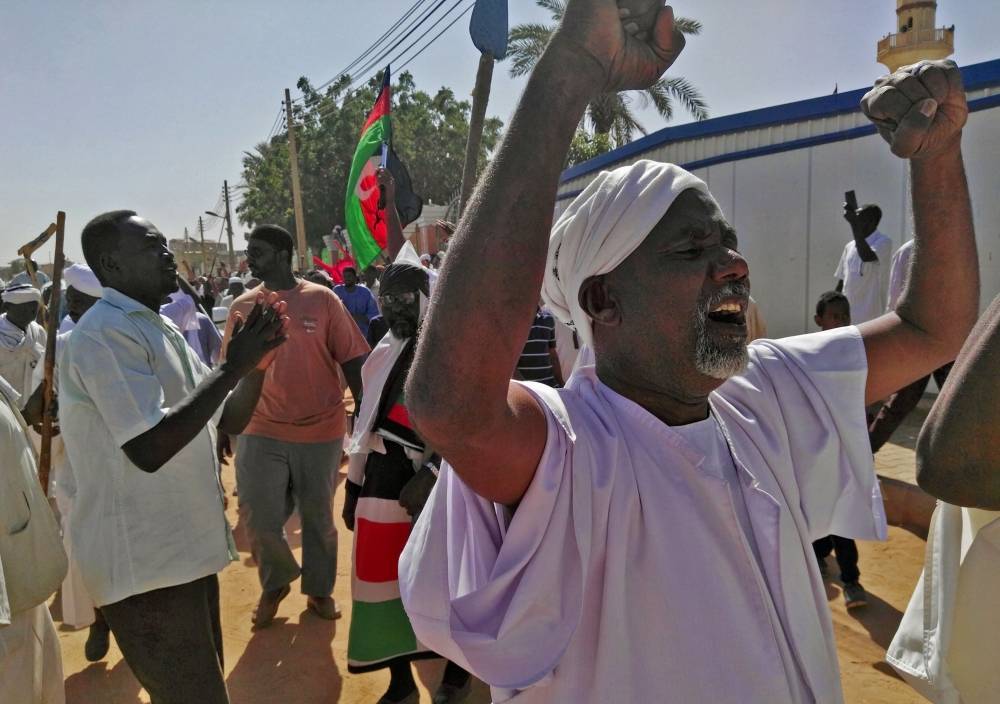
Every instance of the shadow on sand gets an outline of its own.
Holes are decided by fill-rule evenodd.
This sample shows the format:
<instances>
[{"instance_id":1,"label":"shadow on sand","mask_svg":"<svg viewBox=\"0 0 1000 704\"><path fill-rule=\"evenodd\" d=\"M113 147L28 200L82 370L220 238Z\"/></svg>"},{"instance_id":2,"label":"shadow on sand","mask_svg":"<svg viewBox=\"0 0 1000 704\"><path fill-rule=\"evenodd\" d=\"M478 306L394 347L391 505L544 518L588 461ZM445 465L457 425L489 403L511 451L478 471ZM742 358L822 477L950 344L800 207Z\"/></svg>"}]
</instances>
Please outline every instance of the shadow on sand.
<instances>
[{"instance_id":1,"label":"shadow on sand","mask_svg":"<svg viewBox=\"0 0 1000 704\"><path fill-rule=\"evenodd\" d=\"M277 619L267 628L254 632L243 653L227 680L231 702L250 702L279 701L285 704L325 704L339 700L342 684L342 679L329 647L335 633L336 623L320 619L307 612L302 613L299 624Z\"/></svg>"},{"instance_id":2,"label":"shadow on sand","mask_svg":"<svg viewBox=\"0 0 1000 704\"><path fill-rule=\"evenodd\" d=\"M65 679L66 704L93 704L97 702L104 704L139 704L143 701L139 695L142 688L125 661L121 660L110 670L105 662L94 663Z\"/></svg>"}]
</instances>

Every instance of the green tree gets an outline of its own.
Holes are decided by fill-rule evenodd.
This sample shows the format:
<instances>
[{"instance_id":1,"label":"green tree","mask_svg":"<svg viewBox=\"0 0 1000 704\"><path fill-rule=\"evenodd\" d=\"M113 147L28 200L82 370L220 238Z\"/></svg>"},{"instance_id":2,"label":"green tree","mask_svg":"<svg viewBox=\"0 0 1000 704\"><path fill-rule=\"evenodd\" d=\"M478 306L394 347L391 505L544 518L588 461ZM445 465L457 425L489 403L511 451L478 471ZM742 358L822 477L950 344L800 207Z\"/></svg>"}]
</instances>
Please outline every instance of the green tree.
<instances>
[{"instance_id":1,"label":"green tree","mask_svg":"<svg viewBox=\"0 0 1000 704\"><path fill-rule=\"evenodd\" d=\"M696 87L684 78L662 78L645 91L627 91L606 93L598 96L588 106L581 129L600 135L607 135L612 148L631 142L637 131L646 135L646 130L635 117L632 107L637 104L643 110L651 104L666 121L673 119L675 99L697 120L708 119L708 106ZM565 0L535 0L537 5L550 11L554 24L528 23L515 26L510 30L508 56L511 63L509 74L514 78L529 73L536 64L565 12ZM674 25L686 35L698 35L703 27L697 20L677 17ZM600 146L604 140L591 141L591 146Z\"/></svg>"},{"instance_id":2,"label":"green tree","mask_svg":"<svg viewBox=\"0 0 1000 704\"><path fill-rule=\"evenodd\" d=\"M320 92L304 77L297 84L303 99L293 105L307 242L315 249L322 247L322 236L330 233L334 225L344 223L343 207L350 164L364 120L374 101L381 82L376 78L356 89L350 89L351 79L345 75ZM393 147L410 172L414 191L428 201L443 204L451 199L460 186L471 106L467 101L457 101L452 90L443 86L433 95L417 89L411 73L401 72L392 87ZM243 199L236 211L240 221L247 225L271 221L294 231L287 136L284 131L243 154ZM480 170L498 143L503 124L498 118L487 119L479 159Z\"/></svg>"}]
</instances>

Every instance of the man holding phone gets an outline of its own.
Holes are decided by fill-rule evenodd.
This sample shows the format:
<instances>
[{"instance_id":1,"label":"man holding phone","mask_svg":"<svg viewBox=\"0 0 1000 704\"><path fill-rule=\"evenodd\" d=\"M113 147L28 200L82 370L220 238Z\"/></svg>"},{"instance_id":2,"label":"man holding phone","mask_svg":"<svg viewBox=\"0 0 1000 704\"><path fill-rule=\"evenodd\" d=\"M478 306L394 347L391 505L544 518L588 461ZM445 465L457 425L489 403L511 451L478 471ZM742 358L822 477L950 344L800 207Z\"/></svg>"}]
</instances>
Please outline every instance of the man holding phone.
<instances>
[{"instance_id":1,"label":"man holding phone","mask_svg":"<svg viewBox=\"0 0 1000 704\"><path fill-rule=\"evenodd\" d=\"M853 239L846 244L835 273L837 282L836 290L845 294L851 306L853 320L855 324L871 320L881 315L885 309L885 270L880 263L889 261L892 251L892 240L877 230L882 215L880 207L871 203L858 208L855 191L845 192L844 217L851 227Z\"/></svg>"}]
</instances>

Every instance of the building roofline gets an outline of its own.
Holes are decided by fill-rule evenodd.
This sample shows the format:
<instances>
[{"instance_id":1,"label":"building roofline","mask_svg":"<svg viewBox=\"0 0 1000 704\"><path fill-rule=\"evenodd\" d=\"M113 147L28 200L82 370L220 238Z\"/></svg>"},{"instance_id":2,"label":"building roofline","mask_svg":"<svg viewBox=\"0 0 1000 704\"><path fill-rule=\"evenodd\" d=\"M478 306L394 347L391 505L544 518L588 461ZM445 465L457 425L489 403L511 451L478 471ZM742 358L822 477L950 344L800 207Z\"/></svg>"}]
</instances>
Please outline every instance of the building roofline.
<instances>
[{"instance_id":1,"label":"building roofline","mask_svg":"<svg viewBox=\"0 0 1000 704\"><path fill-rule=\"evenodd\" d=\"M860 100L868 89L863 88L842 93L781 104L661 129L621 147L569 168L562 172L560 179L561 183L601 170L610 165L648 151L663 144L698 138L704 138L739 131L833 116L859 110ZM967 92L989 87L1000 84L1000 58L967 66L961 69L965 86Z\"/></svg>"}]
</instances>

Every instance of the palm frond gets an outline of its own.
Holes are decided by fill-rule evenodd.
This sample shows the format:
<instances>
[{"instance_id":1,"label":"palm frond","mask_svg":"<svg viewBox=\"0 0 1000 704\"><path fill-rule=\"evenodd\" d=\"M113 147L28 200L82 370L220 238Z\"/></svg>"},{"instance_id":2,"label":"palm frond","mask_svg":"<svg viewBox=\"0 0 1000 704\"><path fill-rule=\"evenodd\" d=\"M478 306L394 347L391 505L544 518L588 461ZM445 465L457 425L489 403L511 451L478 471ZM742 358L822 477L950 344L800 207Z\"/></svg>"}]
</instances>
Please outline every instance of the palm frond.
<instances>
[{"instance_id":1,"label":"palm frond","mask_svg":"<svg viewBox=\"0 0 1000 704\"><path fill-rule=\"evenodd\" d=\"M536 0L536 4L540 7L549 11L557 22L561 20L565 12L565 2L562 0Z\"/></svg>"},{"instance_id":2,"label":"palm frond","mask_svg":"<svg viewBox=\"0 0 1000 704\"><path fill-rule=\"evenodd\" d=\"M691 35L698 35L704 26L698 21L690 18L682 17L676 17L674 21L675 27L684 34Z\"/></svg>"},{"instance_id":3,"label":"palm frond","mask_svg":"<svg viewBox=\"0 0 1000 704\"><path fill-rule=\"evenodd\" d=\"M653 87L662 85L667 95L677 99L694 118L699 121L708 119L709 115L708 104L696 87L686 79L681 77L660 79ZM654 97L654 105L656 104Z\"/></svg>"},{"instance_id":4,"label":"palm frond","mask_svg":"<svg viewBox=\"0 0 1000 704\"><path fill-rule=\"evenodd\" d=\"M517 77L528 74L533 68L542 54L556 27L535 23L528 23L514 26L509 33L507 58L511 62L509 73L511 77Z\"/></svg>"}]
</instances>

